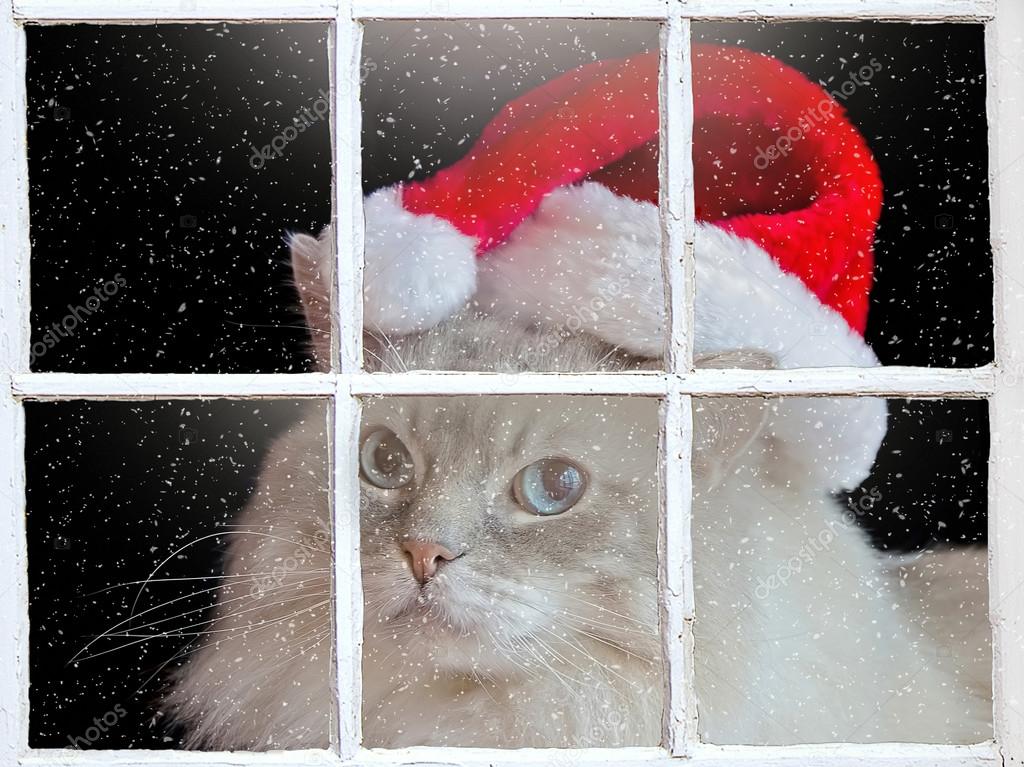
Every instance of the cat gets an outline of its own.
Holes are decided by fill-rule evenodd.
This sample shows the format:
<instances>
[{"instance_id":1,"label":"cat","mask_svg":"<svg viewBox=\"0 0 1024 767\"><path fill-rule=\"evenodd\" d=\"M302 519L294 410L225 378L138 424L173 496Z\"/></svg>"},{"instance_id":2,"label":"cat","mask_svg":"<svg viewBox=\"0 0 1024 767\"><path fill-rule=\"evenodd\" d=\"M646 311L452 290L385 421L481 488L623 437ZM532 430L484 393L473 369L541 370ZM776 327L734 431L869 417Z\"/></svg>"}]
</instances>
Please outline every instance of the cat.
<instances>
[{"instance_id":1,"label":"cat","mask_svg":"<svg viewBox=\"0 0 1024 767\"><path fill-rule=\"evenodd\" d=\"M361 575L365 598L363 636L363 742L365 746L567 747L657 745L661 740L664 673L658 625L658 402L651 397L508 397L366 398L358 444L361 476ZM992 736L985 690L970 688L942 661L943 648L906 599L860 530L843 517L830 491L840 470L814 442L824 421L858 433L864 413L877 399L694 398L693 496L696 687L700 734L708 742L763 744L838 741L977 742ZM310 404L304 417L269 449L255 495L242 513L225 561L226 582L206 639L174 677L163 707L193 749L327 748L331 717L329 482L324 408ZM540 321L522 326L469 308L429 330L402 338L366 337L367 366L372 372L421 369L585 372L659 369L659 358L631 354L587 332L567 334ZM293 267L320 366L329 358L329 237L293 242ZM760 350L734 349L700 355L698 367L772 368L779 360Z\"/></svg>"},{"instance_id":2,"label":"cat","mask_svg":"<svg viewBox=\"0 0 1024 767\"><path fill-rule=\"evenodd\" d=\"M546 397L472 398L372 398L364 401L360 447L385 428L414 454L415 491L379 489L364 478L361 497L364 622L364 743L369 746L434 745L587 745L596 738L608 745L657 744L659 737L662 683L657 611L658 401L650 398ZM322 541L329 517L323 413L311 405L309 413L270 449L255 497L239 519L225 568L233 584L223 587L208 641L180 673L164 707L185 724L189 747L258 749L327 746L330 699L330 658L327 641L307 651L329 632L329 549ZM500 370L535 347L539 330L513 331L496 320L466 314L420 337L378 347L382 368L433 363L463 370L477 362ZM521 508L508 484L518 469L551 453L562 454L584 469L589 487L575 509L544 519ZM560 348L550 359L576 371L644 365L595 340L583 339ZM417 583L403 543L441 540L457 557L423 585ZM499 345L479 345L484 337L501 338ZM469 436L485 433L493 436L478 443ZM290 568L281 566L289 557L302 563ZM560 700L557 719L549 707Z\"/></svg>"}]
</instances>

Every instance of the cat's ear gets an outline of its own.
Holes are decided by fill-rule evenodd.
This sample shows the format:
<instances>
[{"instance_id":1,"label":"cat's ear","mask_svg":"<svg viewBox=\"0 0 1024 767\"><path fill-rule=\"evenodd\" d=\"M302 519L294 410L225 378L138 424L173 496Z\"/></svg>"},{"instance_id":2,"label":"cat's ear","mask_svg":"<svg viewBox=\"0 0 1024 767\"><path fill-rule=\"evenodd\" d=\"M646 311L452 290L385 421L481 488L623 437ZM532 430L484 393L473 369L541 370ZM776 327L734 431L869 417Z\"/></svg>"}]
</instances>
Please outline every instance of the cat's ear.
<instances>
[{"instance_id":1,"label":"cat's ear","mask_svg":"<svg viewBox=\"0 0 1024 767\"><path fill-rule=\"evenodd\" d=\"M330 226L317 238L304 234L291 234L288 241L290 250L294 282L301 299L307 327L311 336L313 354L317 371L328 371L330 367L331 321L331 291L335 259L333 253L333 236Z\"/></svg>"},{"instance_id":2,"label":"cat's ear","mask_svg":"<svg viewBox=\"0 0 1024 767\"><path fill-rule=\"evenodd\" d=\"M761 434L768 419L769 405L763 397L725 397L707 398L695 397L693 401L693 476L707 487L713 487L723 480ZM700 356L695 359L696 368L722 368L771 369L776 366L775 358L760 350L737 349Z\"/></svg>"}]
</instances>

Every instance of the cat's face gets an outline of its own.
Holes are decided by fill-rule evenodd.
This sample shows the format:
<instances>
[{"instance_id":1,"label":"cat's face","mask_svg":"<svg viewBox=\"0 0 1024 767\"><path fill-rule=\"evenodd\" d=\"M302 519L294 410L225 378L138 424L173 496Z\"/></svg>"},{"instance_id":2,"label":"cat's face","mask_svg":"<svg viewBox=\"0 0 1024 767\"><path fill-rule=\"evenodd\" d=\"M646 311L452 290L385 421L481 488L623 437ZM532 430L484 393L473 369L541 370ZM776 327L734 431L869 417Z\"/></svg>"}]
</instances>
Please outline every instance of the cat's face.
<instances>
[{"instance_id":1,"label":"cat's face","mask_svg":"<svg viewBox=\"0 0 1024 767\"><path fill-rule=\"evenodd\" d=\"M638 397L497 397L385 398L364 401L360 440L362 563L364 596L364 660L370 664L409 663L428 671L496 678L544 673L553 665L598 668L614 674L615 663L638 660L649 665L652 677L660 673L657 617L658 441L658 399ZM555 346L541 342L554 336L552 329L524 327L465 311L426 333L400 338L364 337L369 371L476 370L508 375L529 369L568 372L659 370L661 360L636 359L587 334L563 335ZM695 478L701 489L716 483L761 424L761 405L725 406L711 399L696 413ZM306 237L292 242L296 276L321 366L329 356L328 290L332 260L325 242ZM745 359L702 360L709 366L753 366Z\"/></svg>"},{"instance_id":2,"label":"cat's face","mask_svg":"<svg viewBox=\"0 0 1024 767\"><path fill-rule=\"evenodd\" d=\"M550 650L567 655L596 642L651 659L657 652L656 600L658 488L657 483L657 400L635 398L525 396L376 399L365 403L361 438L362 490L361 512L365 629L368 639L393 637L418 661L451 673L515 674Z\"/></svg>"}]
</instances>

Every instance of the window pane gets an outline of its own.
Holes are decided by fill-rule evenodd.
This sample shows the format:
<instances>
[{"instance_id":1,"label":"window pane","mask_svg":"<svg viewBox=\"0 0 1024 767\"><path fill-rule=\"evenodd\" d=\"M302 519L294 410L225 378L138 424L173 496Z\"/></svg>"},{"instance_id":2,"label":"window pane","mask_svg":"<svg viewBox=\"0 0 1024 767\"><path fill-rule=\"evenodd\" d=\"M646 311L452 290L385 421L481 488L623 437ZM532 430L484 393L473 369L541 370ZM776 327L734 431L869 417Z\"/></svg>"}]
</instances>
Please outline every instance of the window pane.
<instances>
[{"instance_id":1,"label":"window pane","mask_svg":"<svg viewBox=\"0 0 1024 767\"><path fill-rule=\"evenodd\" d=\"M657 613L658 401L639 397L512 397L376 398L365 401L360 446L363 584L365 597L363 667L363 730L365 746L596 747L658 744L660 736L663 685Z\"/></svg>"},{"instance_id":2,"label":"window pane","mask_svg":"<svg viewBox=\"0 0 1024 767\"><path fill-rule=\"evenodd\" d=\"M888 742L975 743L991 738L991 660L985 539L988 444L987 406L985 402L794 398L790 399L695 399L694 581L696 600L696 678L701 739L720 744L780 745L807 742Z\"/></svg>"},{"instance_id":3,"label":"window pane","mask_svg":"<svg viewBox=\"0 0 1024 767\"><path fill-rule=\"evenodd\" d=\"M591 20L469 20L465 21L373 22L366 24L362 64L363 158L366 224L364 326L378 337L368 345L367 364L375 365L372 346L431 329L460 310L502 318L502 334L533 327L532 354L516 362L524 370L564 370L569 361L565 338L585 334L610 347L646 360L661 358L664 338L658 212L658 24L646 22ZM480 355L467 348L464 369L486 369ZM483 344L501 343L501 338L485 338Z\"/></svg>"},{"instance_id":4,"label":"window pane","mask_svg":"<svg viewBox=\"0 0 1024 767\"><path fill-rule=\"evenodd\" d=\"M331 715L331 642L330 535L327 455L327 402L221 400L209 402L106 403L86 402L26 404L27 428L31 692L30 746L58 748L213 748L262 750L270 748L326 747Z\"/></svg>"},{"instance_id":5,"label":"window pane","mask_svg":"<svg viewBox=\"0 0 1024 767\"><path fill-rule=\"evenodd\" d=\"M992 262L989 244L986 85L982 25L806 22L767 24L702 22L694 25L694 177L697 219L697 346L700 351L722 340L772 351L782 367L889 364L971 368L992 362Z\"/></svg>"},{"instance_id":6,"label":"window pane","mask_svg":"<svg viewBox=\"0 0 1024 767\"><path fill-rule=\"evenodd\" d=\"M314 229L330 219L331 146L328 115L328 68L325 24L207 24L26 26L32 259L32 370L94 372L303 372L310 364L307 333L299 317L284 239L288 232Z\"/></svg>"}]
</instances>

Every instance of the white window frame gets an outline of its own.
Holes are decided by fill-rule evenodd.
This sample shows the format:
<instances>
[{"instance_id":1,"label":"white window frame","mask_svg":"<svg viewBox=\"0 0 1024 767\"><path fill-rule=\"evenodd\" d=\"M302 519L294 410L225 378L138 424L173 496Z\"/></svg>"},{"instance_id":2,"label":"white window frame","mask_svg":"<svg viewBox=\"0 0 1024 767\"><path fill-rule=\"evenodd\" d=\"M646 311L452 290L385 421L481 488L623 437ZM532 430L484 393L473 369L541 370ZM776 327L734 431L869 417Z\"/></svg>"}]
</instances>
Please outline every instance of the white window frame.
<instances>
[{"instance_id":1,"label":"white window frame","mask_svg":"<svg viewBox=\"0 0 1024 767\"><path fill-rule=\"evenodd\" d=\"M0 766L13 765L281 765L530 765L570 759L578 765L647 764L767 765L771 767L910 767L914 765L981 767L1024 763L1024 425L1024 215L1019 211L1024 187L1024 0L565 0L501 0L283 0L2 0L0 7L0 269L0 372L4 379L0 401L0 622ZM257 753L41 750L28 748L28 596L25 523L24 400L323 397L333 399L335 544L337 564L336 593L337 716L330 750ZM195 375L29 373L29 243L26 139L25 22L263 21L284 19L332 21L333 196L339 252L335 320L335 373ZM483 373L368 374L361 371L361 282L362 220L359 81L362 21L379 18L642 18L662 22L662 229L671 331L665 373L495 375ZM360 657L362 601L358 573L358 486L355 449L361 395L455 394L629 394L662 398L661 618L667 667L664 747L648 748L514 751L444 748L369 750L360 748ZM992 434L989 483L990 616L993 632L995 741L970 746L833 744L783 747L713 746L698 741L694 703L692 554L690 542L690 396L835 395L988 399ZM979 369L845 368L761 371L692 369L694 213L691 154L690 19L968 21L985 22L989 128L991 239L994 261L995 363Z\"/></svg>"}]
</instances>

